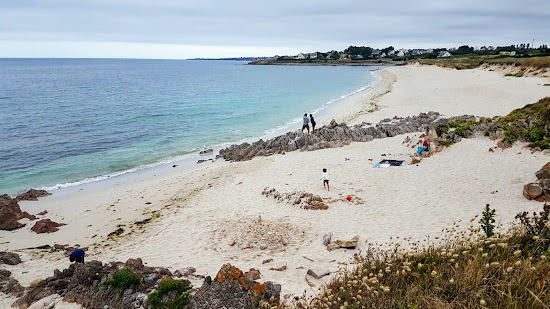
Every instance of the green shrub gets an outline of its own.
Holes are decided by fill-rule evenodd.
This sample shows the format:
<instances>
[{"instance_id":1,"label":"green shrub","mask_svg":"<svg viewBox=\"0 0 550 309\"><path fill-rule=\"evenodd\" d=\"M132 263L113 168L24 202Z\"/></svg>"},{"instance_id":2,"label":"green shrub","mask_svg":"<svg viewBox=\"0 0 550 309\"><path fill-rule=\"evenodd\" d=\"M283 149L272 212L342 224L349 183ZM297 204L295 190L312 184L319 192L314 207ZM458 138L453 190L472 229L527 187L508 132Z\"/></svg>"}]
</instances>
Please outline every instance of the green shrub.
<instances>
[{"instance_id":1,"label":"green shrub","mask_svg":"<svg viewBox=\"0 0 550 309\"><path fill-rule=\"evenodd\" d=\"M523 134L526 141L531 142L535 142L543 140L546 134L546 130L545 127L546 123L542 121L539 121L527 129Z\"/></svg>"},{"instance_id":2,"label":"green shrub","mask_svg":"<svg viewBox=\"0 0 550 309\"><path fill-rule=\"evenodd\" d=\"M190 282L187 280L163 279L159 284L159 288L154 292L150 293L148 296L149 303L152 309L162 309L160 308L175 309L184 308L190 301L189 291L191 288ZM177 295L173 301L169 302L163 302L162 300L164 295L165 295L175 290Z\"/></svg>"},{"instance_id":3,"label":"green shrub","mask_svg":"<svg viewBox=\"0 0 550 309\"><path fill-rule=\"evenodd\" d=\"M507 141L513 143L517 141L520 135L519 131L518 130L515 126L509 125L505 127L504 132L504 139L502 140Z\"/></svg>"},{"instance_id":4,"label":"green shrub","mask_svg":"<svg viewBox=\"0 0 550 309\"><path fill-rule=\"evenodd\" d=\"M107 280L104 284L125 290L132 286L140 283L140 277L136 274L129 268L126 267L114 273L112 280Z\"/></svg>"},{"instance_id":5,"label":"green shrub","mask_svg":"<svg viewBox=\"0 0 550 309\"><path fill-rule=\"evenodd\" d=\"M439 137L441 137L443 134L448 133L449 129L449 124L438 124L436 127L436 132Z\"/></svg>"},{"instance_id":6,"label":"green shrub","mask_svg":"<svg viewBox=\"0 0 550 309\"><path fill-rule=\"evenodd\" d=\"M479 124L479 122L472 120L466 120L460 119L444 124L440 124L436 126L436 132L440 137L444 134L449 132L451 128L453 129L456 134L462 137L468 137L472 133L474 126Z\"/></svg>"},{"instance_id":7,"label":"green shrub","mask_svg":"<svg viewBox=\"0 0 550 309\"><path fill-rule=\"evenodd\" d=\"M548 138L546 139L532 143L531 142L528 146L533 148L536 147L543 149L550 149L550 138Z\"/></svg>"},{"instance_id":8,"label":"green shrub","mask_svg":"<svg viewBox=\"0 0 550 309\"><path fill-rule=\"evenodd\" d=\"M491 237L494 235L495 221L494 216L495 218L496 210L494 209L490 209L489 204L486 204L484 211L482 213L482 217L479 222L480 222L482 230L484 231L487 237Z\"/></svg>"},{"instance_id":9,"label":"green shrub","mask_svg":"<svg viewBox=\"0 0 550 309\"><path fill-rule=\"evenodd\" d=\"M439 144L445 147L448 147L454 144L454 142L448 141L439 141Z\"/></svg>"}]
</instances>

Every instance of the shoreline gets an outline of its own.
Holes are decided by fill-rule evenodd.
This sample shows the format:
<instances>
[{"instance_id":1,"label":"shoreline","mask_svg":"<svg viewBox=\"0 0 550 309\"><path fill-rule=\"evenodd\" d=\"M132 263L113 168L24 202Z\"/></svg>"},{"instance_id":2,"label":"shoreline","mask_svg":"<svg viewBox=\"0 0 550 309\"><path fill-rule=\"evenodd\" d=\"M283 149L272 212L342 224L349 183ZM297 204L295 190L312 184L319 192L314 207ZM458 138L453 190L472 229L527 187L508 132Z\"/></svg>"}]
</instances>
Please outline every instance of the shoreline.
<instances>
[{"instance_id":1,"label":"shoreline","mask_svg":"<svg viewBox=\"0 0 550 309\"><path fill-rule=\"evenodd\" d=\"M110 173L109 174L90 177L70 182L60 183L53 185L35 186L34 189L46 190L51 193L66 192L66 191L73 192L75 188L79 189L88 186L103 186L95 184L105 182L109 183L121 181L124 182L132 181L136 178L140 178L138 175L143 173L148 174L154 174L158 171L160 173L164 172L174 165L190 167L190 170L194 170L193 166L197 164L199 160L207 160L206 164L210 160L216 160L215 155L222 149L234 144L238 144L246 142L251 143L261 139L268 139L285 133L289 131L294 127L298 130L301 126L301 116L290 121L273 128L265 130L257 136L239 139L240 140L207 146L205 148L181 155L171 156L150 164L136 166L129 169ZM351 100L359 94L376 86L379 81L376 77L376 73L370 72L375 77L374 81L341 97L332 99L322 103L323 104L312 112L318 120L318 127L329 123L331 119L317 118L319 116L330 114L333 109L343 102ZM213 153L206 155L201 155L200 152L208 149L212 149ZM28 189L13 193L14 197L19 194L26 192ZM12 195L12 192L2 192Z\"/></svg>"},{"instance_id":2,"label":"shoreline","mask_svg":"<svg viewBox=\"0 0 550 309\"><path fill-rule=\"evenodd\" d=\"M496 143L485 138L465 140L416 165L408 164L397 168L373 169L371 165L385 158L405 160L416 150L402 142L408 137L418 140L419 134L410 134L310 152L292 152L240 162L220 162L196 164L192 171L184 172L182 167L167 167L163 173L143 173L142 177L125 183L113 178L103 187L68 190L33 202L20 202L21 208L33 214L46 209L49 213L44 217L69 224L55 233L37 235L29 231L31 221L20 220L28 226L12 232L0 231L1 250L14 250L22 255L24 263L7 268L25 286L35 279L50 276L55 268L64 269L69 263L61 252L45 253L19 249L54 243L86 246L97 243L89 248L87 260L118 261L140 257L150 266L166 266L172 271L190 266L195 267L198 274L214 276L223 263L229 262L244 270L252 267L261 270L262 280L278 282L283 288L281 294L316 293L303 278L308 266L329 269L335 276L341 265L337 262L345 262L372 244L390 243L390 237L410 237L420 241L428 235L441 235L441 229L459 220L468 220L480 212L485 203L496 204L498 219L503 225L509 223L517 211L540 209L540 203L525 200L520 192L524 184L531 181L535 171L548 161L548 156L538 153L532 154L516 144L513 148L493 153L486 151ZM378 121L396 116L410 116L433 110L448 116L467 114L482 116L505 114L550 94L550 89L537 85L538 79L512 79L484 70L453 71L436 67L406 66L381 70L382 82L342 101L333 111L336 120L348 119L349 124ZM277 245L263 249L241 249L228 244L252 226L259 216L275 229L292 231L288 245ZM330 201L328 210L306 210L260 195L265 186L282 192L307 191ZM355 235L361 236L357 249L328 252L322 244L322 235L331 231L337 239L349 239ZM331 191L324 191L319 179L321 168L328 168L331 178ZM361 198L366 204L353 204L341 199L348 195ZM125 231L121 237L106 237L122 224ZM141 228L136 227L135 222L153 217L150 223ZM288 270L281 272L268 270L279 265L288 265ZM329 276L315 282L318 286L333 277ZM273 258L273 263L261 264L267 258ZM377 106L378 110L369 112L371 106Z\"/></svg>"}]
</instances>

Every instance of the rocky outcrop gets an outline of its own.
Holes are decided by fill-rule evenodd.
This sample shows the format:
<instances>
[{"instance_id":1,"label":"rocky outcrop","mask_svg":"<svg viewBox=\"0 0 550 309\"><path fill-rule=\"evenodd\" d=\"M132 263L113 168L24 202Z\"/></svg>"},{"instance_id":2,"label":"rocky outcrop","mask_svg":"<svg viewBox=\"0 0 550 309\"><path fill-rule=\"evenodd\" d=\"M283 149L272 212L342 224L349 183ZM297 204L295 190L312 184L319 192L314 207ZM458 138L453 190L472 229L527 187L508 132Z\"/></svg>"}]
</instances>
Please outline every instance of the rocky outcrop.
<instances>
[{"instance_id":1,"label":"rocky outcrop","mask_svg":"<svg viewBox=\"0 0 550 309\"><path fill-rule=\"evenodd\" d=\"M548 162L539 170L535 174L538 179L536 182L530 183L525 185L523 191L523 195L526 199L531 200L535 200L539 202L546 202L550 201L550 162Z\"/></svg>"},{"instance_id":2,"label":"rocky outcrop","mask_svg":"<svg viewBox=\"0 0 550 309\"><path fill-rule=\"evenodd\" d=\"M0 230L14 230L25 226L25 224L19 223L18 220L25 218L32 220L36 219L36 217L20 210L17 200L13 199L7 194L2 194L4 195L0 195Z\"/></svg>"},{"instance_id":3,"label":"rocky outcrop","mask_svg":"<svg viewBox=\"0 0 550 309\"><path fill-rule=\"evenodd\" d=\"M38 221L37 221L33 227L30 229L33 231L37 233L37 234L46 233L51 233L55 232L59 230L58 227L60 226L67 225L63 223L58 223L54 222L49 219L43 219Z\"/></svg>"},{"instance_id":4,"label":"rocky outcrop","mask_svg":"<svg viewBox=\"0 0 550 309\"><path fill-rule=\"evenodd\" d=\"M310 193L302 191L293 191L289 193L282 193L278 192L275 188L271 188L266 187L261 193L267 197L271 196L275 199L280 202L284 202L291 203L295 205L299 205L301 209L302 208L308 210L324 210L328 209L328 207L320 196Z\"/></svg>"},{"instance_id":5,"label":"rocky outcrop","mask_svg":"<svg viewBox=\"0 0 550 309\"><path fill-rule=\"evenodd\" d=\"M9 252L0 252L0 264L15 265L19 264L22 262L21 259L17 253Z\"/></svg>"},{"instance_id":6,"label":"rocky outcrop","mask_svg":"<svg viewBox=\"0 0 550 309\"><path fill-rule=\"evenodd\" d=\"M229 264L224 264L214 279L215 280L207 280L193 298L196 304L198 309L223 308L268 308L279 305L281 286L268 281L264 283L259 283L246 277L244 273L238 268Z\"/></svg>"},{"instance_id":7,"label":"rocky outcrop","mask_svg":"<svg viewBox=\"0 0 550 309\"><path fill-rule=\"evenodd\" d=\"M438 122L441 114L435 112L422 113L417 116L404 118L398 117L384 119L379 123L375 125L368 123L364 123L350 127L343 123L339 124L332 119L330 125L324 126L316 130L315 134L302 133L301 131L293 131L266 141L260 140L251 144L245 143L238 145L233 145L220 151L217 158L221 157L229 161L242 161L249 160L256 156L266 156L298 150L307 151L311 151L320 149L341 147L352 142L367 142L379 138L391 137L402 134L414 132L425 131L429 126Z\"/></svg>"},{"instance_id":8,"label":"rocky outcrop","mask_svg":"<svg viewBox=\"0 0 550 309\"><path fill-rule=\"evenodd\" d=\"M14 303L19 308L24 308L43 298L53 294L58 294L67 301L80 304L87 308L102 308L106 305L111 309L147 308L147 294L155 289L161 278L173 275L165 268L156 268L144 266L141 259L130 259L127 263L117 262L112 262L108 264L103 264L99 261L93 261L85 263L76 263L71 265L63 271L55 270L53 276L41 281L36 285L27 289L24 295ZM127 266L140 277L140 283L124 290L105 284L106 280L113 278L113 273Z\"/></svg>"},{"instance_id":9,"label":"rocky outcrop","mask_svg":"<svg viewBox=\"0 0 550 309\"><path fill-rule=\"evenodd\" d=\"M0 292L4 293L11 296L20 297L22 296L24 291L24 287L20 285L18 281L10 277L11 276L11 272L7 270L3 269L0 269Z\"/></svg>"},{"instance_id":10,"label":"rocky outcrop","mask_svg":"<svg viewBox=\"0 0 550 309\"><path fill-rule=\"evenodd\" d=\"M539 180L544 179L550 179L550 162L548 162L539 170L535 173L535 175Z\"/></svg>"},{"instance_id":11,"label":"rocky outcrop","mask_svg":"<svg viewBox=\"0 0 550 309\"><path fill-rule=\"evenodd\" d=\"M25 200L30 201L37 201L39 197L41 197L50 195L52 194L44 190L30 189L30 190L26 192L21 194L14 198L17 201Z\"/></svg>"}]
</instances>

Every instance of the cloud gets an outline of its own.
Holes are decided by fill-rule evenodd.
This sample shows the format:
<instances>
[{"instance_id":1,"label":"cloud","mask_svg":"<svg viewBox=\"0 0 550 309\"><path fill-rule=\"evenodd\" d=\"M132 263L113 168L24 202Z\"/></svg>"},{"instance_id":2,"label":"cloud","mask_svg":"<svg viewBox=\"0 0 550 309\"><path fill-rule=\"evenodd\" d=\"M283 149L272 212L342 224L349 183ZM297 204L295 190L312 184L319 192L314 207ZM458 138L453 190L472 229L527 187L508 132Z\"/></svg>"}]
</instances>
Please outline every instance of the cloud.
<instances>
[{"instance_id":1,"label":"cloud","mask_svg":"<svg viewBox=\"0 0 550 309\"><path fill-rule=\"evenodd\" d=\"M479 45L504 45L529 42L533 39L541 43L549 38L550 20L550 1L531 0L523 6L511 0L493 1L430 1L426 0L379 2L349 0L337 1L318 0L312 3L286 0L260 3L256 1L232 1L110 0L82 1L56 0L14 1L0 0L0 40L7 42L42 42L46 44L83 45L77 42L87 42L105 50L105 45L121 42L170 46L203 46L214 50L221 47L236 51L231 47L246 48L251 52L261 50L267 52L266 57L285 50L320 51L335 49L341 50L350 45L366 45L376 47L394 46L399 47L449 47L462 44ZM0 56L14 56L0 49ZM271 53L263 47L273 48Z\"/></svg>"}]
</instances>

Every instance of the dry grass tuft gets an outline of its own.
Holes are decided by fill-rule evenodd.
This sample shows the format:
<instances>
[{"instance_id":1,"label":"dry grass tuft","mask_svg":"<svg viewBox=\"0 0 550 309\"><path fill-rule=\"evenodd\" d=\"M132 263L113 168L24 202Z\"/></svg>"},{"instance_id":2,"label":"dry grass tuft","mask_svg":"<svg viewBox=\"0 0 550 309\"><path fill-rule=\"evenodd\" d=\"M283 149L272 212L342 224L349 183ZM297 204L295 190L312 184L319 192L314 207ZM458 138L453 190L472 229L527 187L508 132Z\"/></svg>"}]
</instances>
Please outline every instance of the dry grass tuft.
<instances>
[{"instance_id":1,"label":"dry grass tuft","mask_svg":"<svg viewBox=\"0 0 550 309\"><path fill-rule=\"evenodd\" d=\"M522 221L507 234L489 238L482 237L478 228L474 227L474 218L468 229L460 230L460 223L455 223L452 228L446 230L447 235L440 246L430 245L423 247L417 243L408 244L412 249L402 251L397 243L392 254L372 251L362 255L355 270L345 272L344 275L334 280L316 298L309 302L307 308L517 308L550 308L550 263L547 257L550 253L550 224L548 220L548 208L538 217L529 219L525 213L517 216Z\"/></svg>"}]
</instances>

